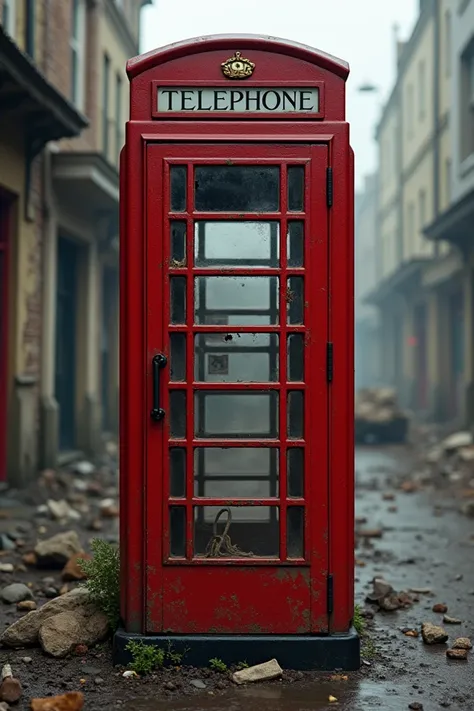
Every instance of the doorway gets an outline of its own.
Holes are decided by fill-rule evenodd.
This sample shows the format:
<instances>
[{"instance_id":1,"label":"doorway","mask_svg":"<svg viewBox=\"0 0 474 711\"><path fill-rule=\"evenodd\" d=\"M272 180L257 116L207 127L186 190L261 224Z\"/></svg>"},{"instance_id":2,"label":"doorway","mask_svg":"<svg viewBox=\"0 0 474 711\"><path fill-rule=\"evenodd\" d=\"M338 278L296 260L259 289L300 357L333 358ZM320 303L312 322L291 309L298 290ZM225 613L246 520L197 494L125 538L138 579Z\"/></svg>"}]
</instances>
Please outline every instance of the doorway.
<instances>
[{"instance_id":1,"label":"doorway","mask_svg":"<svg viewBox=\"0 0 474 711\"><path fill-rule=\"evenodd\" d=\"M76 355L77 309L78 304L77 291L77 283L79 248L75 243L60 236L58 242L57 271L56 320L55 392L59 408L59 447L60 451L74 450L76 443L75 423L76 419Z\"/></svg>"}]
</instances>

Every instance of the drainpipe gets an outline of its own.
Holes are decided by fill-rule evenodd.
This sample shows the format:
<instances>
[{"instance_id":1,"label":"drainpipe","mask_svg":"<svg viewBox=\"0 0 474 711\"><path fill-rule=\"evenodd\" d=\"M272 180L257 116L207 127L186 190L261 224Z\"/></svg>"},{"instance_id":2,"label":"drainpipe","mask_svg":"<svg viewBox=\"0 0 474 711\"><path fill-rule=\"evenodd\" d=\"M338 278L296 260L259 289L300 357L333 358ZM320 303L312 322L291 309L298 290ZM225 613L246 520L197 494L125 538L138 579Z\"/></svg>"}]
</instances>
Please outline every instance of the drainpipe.
<instances>
[{"instance_id":1,"label":"drainpipe","mask_svg":"<svg viewBox=\"0 0 474 711\"><path fill-rule=\"evenodd\" d=\"M436 220L440 211L440 139L440 131L441 129L440 118L440 40L441 24L440 19L441 5L440 0L434 0L432 7L434 14L434 37L433 78L434 82L433 93L434 129L433 156L434 169L433 170L433 198L434 220ZM435 241L435 257L439 257L439 242Z\"/></svg>"}]
</instances>

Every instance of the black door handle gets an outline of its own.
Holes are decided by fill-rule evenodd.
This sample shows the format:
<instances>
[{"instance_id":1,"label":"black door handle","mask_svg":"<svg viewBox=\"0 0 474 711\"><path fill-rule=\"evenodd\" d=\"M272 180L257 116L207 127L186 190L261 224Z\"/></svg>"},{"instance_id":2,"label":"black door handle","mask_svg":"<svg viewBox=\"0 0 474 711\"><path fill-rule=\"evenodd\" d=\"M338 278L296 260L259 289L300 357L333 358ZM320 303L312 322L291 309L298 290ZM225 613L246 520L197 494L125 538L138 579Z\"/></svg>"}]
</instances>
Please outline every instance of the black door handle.
<instances>
[{"instance_id":1,"label":"black door handle","mask_svg":"<svg viewBox=\"0 0 474 711\"><path fill-rule=\"evenodd\" d=\"M160 370L164 368L167 364L167 359L165 355L161 354L157 354L152 358L153 382L153 408L151 411L151 418L156 422L161 421L165 415L165 410L160 407Z\"/></svg>"}]
</instances>

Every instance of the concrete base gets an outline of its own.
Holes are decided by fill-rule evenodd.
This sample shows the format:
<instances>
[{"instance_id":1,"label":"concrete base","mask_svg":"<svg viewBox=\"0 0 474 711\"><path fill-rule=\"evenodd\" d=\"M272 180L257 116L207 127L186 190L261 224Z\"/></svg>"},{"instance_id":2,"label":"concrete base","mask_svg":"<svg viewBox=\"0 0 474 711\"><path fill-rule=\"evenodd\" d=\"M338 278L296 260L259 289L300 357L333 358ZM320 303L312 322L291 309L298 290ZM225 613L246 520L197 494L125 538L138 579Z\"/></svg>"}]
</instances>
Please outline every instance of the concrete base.
<instances>
[{"instance_id":1,"label":"concrete base","mask_svg":"<svg viewBox=\"0 0 474 711\"><path fill-rule=\"evenodd\" d=\"M53 469L57 466L58 446L59 408L57 400L52 396L42 396L40 406L40 446L39 459L41 469Z\"/></svg>"},{"instance_id":2,"label":"concrete base","mask_svg":"<svg viewBox=\"0 0 474 711\"><path fill-rule=\"evenodd\" d=\"M346 671L354 671L360 669L360 641L355 629L351 628L346 635L311 636L295 635L278 636L274 635L146 635L128 633L121 629L116 632L113 642L113 663L126 666L131 660L131 655L126 649L128 642L133 641L168 649L170 644L173 651L184 654L183 664L198 667L208 667L210 659L217 658L230 665L245 661L251 666L276 658L283 669L331 671L338 669Z\"/></svg>"}]
</instances>

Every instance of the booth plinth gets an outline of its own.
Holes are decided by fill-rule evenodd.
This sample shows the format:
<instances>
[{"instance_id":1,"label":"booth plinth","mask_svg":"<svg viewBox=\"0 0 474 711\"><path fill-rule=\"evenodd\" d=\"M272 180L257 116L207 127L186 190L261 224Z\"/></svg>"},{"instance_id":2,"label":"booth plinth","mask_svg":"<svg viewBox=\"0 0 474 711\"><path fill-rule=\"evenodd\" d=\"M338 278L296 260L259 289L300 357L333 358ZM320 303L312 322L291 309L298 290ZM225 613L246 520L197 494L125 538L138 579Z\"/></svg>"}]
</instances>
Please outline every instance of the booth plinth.
<instances>
[{"instance_id":1,"label":"booth plinth","mask_svg":"<svg viewBox=\"0 0 474 711\"><path fill-rule=\"evenodd\" d=\"M307 671L357 671L360 666L360 640L356 630L352 627L346 635L311 636L291 635L284 636L264 635L155 635L151 636L126 633L123 629L119 629L114 636L113 651L113 660L115 665L127 666L133 658L126 648L129 642L141 642L165 650L170 648L183 656L182 664L200 668L209 666L210 660L216 658L221 660L228 666L244 661L251 666L275 658L283 669Z\"/></svg>"}]
</instances>

